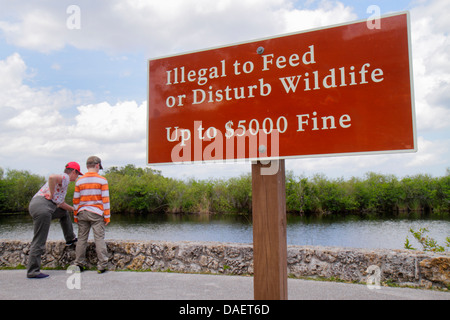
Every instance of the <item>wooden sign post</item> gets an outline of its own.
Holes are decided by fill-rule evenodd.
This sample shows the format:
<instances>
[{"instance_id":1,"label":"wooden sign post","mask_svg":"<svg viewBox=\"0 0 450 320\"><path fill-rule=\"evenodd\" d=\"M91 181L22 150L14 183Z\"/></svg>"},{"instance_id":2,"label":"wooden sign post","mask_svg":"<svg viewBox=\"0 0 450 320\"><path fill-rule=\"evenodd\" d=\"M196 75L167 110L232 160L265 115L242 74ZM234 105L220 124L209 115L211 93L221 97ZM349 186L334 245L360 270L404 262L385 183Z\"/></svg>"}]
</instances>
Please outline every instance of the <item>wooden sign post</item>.
<instances>
[{"instance_id":1,"label":"wooden sign post","mask_svg":"<svg viewBox=\"0 0 450 320\"><path fill-rule=\"evenodd\" d=\"M264 165L259 162L252 164L252 189L253 241L254 263L254 300L287 300L288 293L287 286L287 251L286 228L286 209L285 186L285 165L284 160L271 161L269 165ZM262 171L266 166L277 167L275 174L265 174Z\"/></svg>"}]
</instances>

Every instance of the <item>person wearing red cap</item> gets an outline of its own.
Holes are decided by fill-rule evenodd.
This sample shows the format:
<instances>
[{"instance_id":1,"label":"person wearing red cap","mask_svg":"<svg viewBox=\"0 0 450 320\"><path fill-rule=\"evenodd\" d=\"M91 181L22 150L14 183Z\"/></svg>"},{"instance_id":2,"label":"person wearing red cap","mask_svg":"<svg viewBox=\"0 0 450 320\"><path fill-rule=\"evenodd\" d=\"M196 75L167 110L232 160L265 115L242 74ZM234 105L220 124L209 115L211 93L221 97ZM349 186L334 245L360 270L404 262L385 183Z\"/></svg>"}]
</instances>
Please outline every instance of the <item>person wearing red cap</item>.
<instances>
[{"instance_id":1,"label":"person wearing red cap","mask_svg":"<svg viewBox=\"0 0 450 320\"><path fill-rule=\"evenodd\" d=\"M51 174L48 180L34 196L30 202L29 207L29 212L33 219L34 235L31 243L27 268L27 277L40 279L48 277L48 275L40 272L41 260L41 256L45 251L45 246L49 231L51 220L55 219L59 219L67 246L74 244L77 240L73 230L73 227L69 212L73 212L74 208L66 203L65 200L69 183L75 181L81 173L79 164L75 162L70 162L65 167L64 174Z\"/></svg>"}]
</instances>

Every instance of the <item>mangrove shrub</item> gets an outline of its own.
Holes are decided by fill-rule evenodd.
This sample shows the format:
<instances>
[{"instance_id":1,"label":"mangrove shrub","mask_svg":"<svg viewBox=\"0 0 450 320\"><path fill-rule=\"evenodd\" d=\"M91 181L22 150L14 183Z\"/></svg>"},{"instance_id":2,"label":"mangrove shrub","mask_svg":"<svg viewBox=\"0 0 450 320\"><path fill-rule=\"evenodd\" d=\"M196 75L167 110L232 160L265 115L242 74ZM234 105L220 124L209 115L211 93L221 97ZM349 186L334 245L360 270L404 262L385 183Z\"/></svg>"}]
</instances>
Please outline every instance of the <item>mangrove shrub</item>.
<instances>
[{"instance_id":1,"label":"mangrove shrub","mask_svg":"<svg viewBox=\"0 0 450 320\"><path fill-rule=\"evenodd\" d=\"M424 212L437 212L443 215L448 215L450 210L450 171L444 177L434 177L422 174L400 178L395 176L369 172L362 178L340 179L331 179L319 174L309 178L302 175L298 176L291 172L286 172L286 207L288 212L307 215L340 214L384 214L415 211ZM252 214L252 183L250 173L227 179L193 179L183 180L164 177L161 172L150 168L139 168L132 165L121 167L112 167L103 173L109 182L111 207L114 213L187 213ZM13 212L26 211L30 200L45 182L45 178L26 171L0 169L0 212ZM74 183L70 183L66 199L67 203L72 204Z\"/></svg>"}]
</instances>

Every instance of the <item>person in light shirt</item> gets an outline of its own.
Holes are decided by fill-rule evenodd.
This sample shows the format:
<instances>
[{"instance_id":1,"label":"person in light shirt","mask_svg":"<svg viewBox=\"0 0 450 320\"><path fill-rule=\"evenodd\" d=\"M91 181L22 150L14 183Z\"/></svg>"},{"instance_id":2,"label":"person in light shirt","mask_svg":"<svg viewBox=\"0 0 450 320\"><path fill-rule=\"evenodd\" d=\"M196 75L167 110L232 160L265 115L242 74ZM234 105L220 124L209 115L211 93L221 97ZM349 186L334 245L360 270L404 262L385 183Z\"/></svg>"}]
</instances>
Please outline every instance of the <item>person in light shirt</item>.
<instances>
[{"instance_id":1,"label":"person in light shirt","mask_svg":"<svg viewBox=\"0 0 450 320\"><path fill-rule=\"evenodd\" d=\"M34 196L30 202L29 207L29 212L33 219L34 235L31 243L27 268L27 277L30 278L40 279L48 277L48 275L40 272L41 262L41 256L45 251L45 247L52 219L59 219L67 246L74 244L77 240L73 230L73 226L69 212L73 212L74 208L66 203L65 200L69 183L75 181L81 173L79 164L75 162L70 162L65 166L64 174L51 174L48 180Z\"/></svg>"}]
</instances>

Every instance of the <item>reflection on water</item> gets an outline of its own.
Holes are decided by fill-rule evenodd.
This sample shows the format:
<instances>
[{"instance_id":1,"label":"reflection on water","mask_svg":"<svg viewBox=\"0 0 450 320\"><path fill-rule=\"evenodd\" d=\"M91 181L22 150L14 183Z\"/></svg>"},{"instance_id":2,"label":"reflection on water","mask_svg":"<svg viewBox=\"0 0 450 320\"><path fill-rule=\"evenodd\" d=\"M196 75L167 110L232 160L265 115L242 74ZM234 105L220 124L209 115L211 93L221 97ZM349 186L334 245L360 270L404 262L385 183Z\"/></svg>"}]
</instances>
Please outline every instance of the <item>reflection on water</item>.
<instances>
[{"instance_id":1,"label":"reflection on water","mask_svg":"<svg viewBox=\"0 0 450 320\"><path fill-rule=\"evenodd\" d=\"M380 219L363 219L356 217L337 217L317 218L288 215L287 224L287 239L288 245L310 245L333 246L367 248L381 248L402 249L410 228L417 229L425 227L430 230L429 235L437 240L440 245L444 244L446 237L450 236L450 219ZM182 215L168 214L166 215L116 215L112 217L112 221L106 228L106 239L129 240L203 241L229 242L240 243L252 243L252 228L251 217L228 215ZM27 215L20 215L0 216L0 239L10 239L31 240L33 233L31 216ZM63 239L61 229L57 221L53 221L50 228L49 239L56 240ZM409 236L410 241L415 244L413 238ZM74 224L75 233L78 225Z\"/></svg>"}]
</instances>

